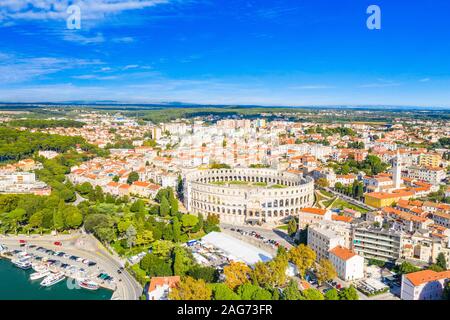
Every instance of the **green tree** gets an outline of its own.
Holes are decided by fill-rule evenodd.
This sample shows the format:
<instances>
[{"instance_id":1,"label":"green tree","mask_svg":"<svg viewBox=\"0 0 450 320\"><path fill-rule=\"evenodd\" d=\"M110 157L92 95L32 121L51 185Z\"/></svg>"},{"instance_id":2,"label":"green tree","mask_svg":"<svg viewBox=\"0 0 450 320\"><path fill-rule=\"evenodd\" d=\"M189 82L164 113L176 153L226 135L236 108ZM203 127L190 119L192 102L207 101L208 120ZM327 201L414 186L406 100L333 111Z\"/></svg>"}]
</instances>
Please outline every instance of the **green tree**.
<instances>
[{"instance_id":1,"label":"green tree","mask_svg":"<svg viewBox=\"0 0 450 320\"><path fill-rule=\"evenodd\" d=\"M168 216L170 212L170 206L168 201L166 197L163 197L161 201L160 208L159 207L160 213L160 215L164 217L164 216Z\"/></svg>"},{"instance_id":2,"label":"green tree","mask_svg":"<svg viewBox=\"0 0 450 320\"><path fill-rule=\"evenodd\" d=\"M36 227L41 227L43 224L44 215L44 211L39 211L35 213L30 217L29 222L30 226L33 227L38 228Z\"/></svg>"},{"instance_id":3,"label":"green tree","mask_svg":"<svg viewBox=\"0 0 450 320\"><path fill-rule=\"evenodd\" d=\"M217 282L217 281L219 277L218 271L216 268L207 266L204 267L199 265L194 265L192 268L187 271L187 275L192 277L195 279L202 279L209 283Z\"/></svg>"},{"instance_id":4,"label":"green tree","mask_svg":"<svg viewBox=\"0 0 450 320\"><path fill-rule=\"evenodd\" d=\"M140 230L137 234L136 236L135 245L140 247L142 246L146 246L152 243L154 239L153 236L153 232L150 230Z\"/></svg>"},{"instance_id":5,"label":"green tree","mask_svg":"<svg viewBox=\"0 0 450 320\"><path fill-rule=\"evenodd\" d=\"M286 300L301 300L302 298L302 296L298 288L298 286L297 282L293 279L291 280L290 280L288 285L283 291L283 299Z\"/></svg>"},{"instance_id":6,"label":"green tree","mask_svg":"<svg viewBox=\"0 0 450 320\"><path fill-rule=\"evenodd\" d=\"M334 287L326 292L324 296L325 298L325 300L339 300L339 297L338 292Z\"/></svg>"},{"instance_id":7,"label":"green tree","mask_svg":"<svg viewBox=\"0 0 450 320\"><path fill-rule=\"evenodd\" d=\"M173 240L176 242L180 242L181 240L181 224L176 216L175 218L174 216L172 224L173 230Z\"/></svg>"},{"instance_id":8,"label":"green tree","mask_svg":"<svg viewBox=\"0 0 450 320\"><path fill-rule=\"evenodd\" d=\"M190 269L193 264L193 261L188 254L188 253L184 248L180 247L175 247L173 251L173 270L175 275L179 275L181 276L185 275L188 270Z\"/></svg>"},{"instance_id":9,"label":"green tree","mask_svg":"<svg viewBox=\"0 0 450 320\"><path fill-rule=\"evenodd\" d=\"M245 263L239 262L231 262L229 265L224 267L225 283L229 288L233 290L237 287L245 283L248 283L251 270Z\"/></svg>"},{"instance_id":10,"label":"green tree","mask_svg":"<svg viewBox=\"0 0 450 320\"><path fill-rule=\"evenodd\" d=\"M173 228L171 224L167 224L169 225L165 225L162 232L162 238L165 240L169 241L173 241L174 239L174 237Z\"/></svg>"},{"instance_id":11,"label":"green tree","mask_svg":"<svg viewBox=\"0 0 450 320\"><path fill-rule=\"evenodd\" d=\"M54 228L58 231L60 231L64 229L64 224L65 226L64 219L64 215L63 210L57 209L55 207L53 217Z\"/></svg>"},{"instance_id":12,"label":"green tree","mask_svg":"<svg viewBox=\"0 0 450 320\"><path fill-rule=\"evenodd\" d=\"M337 274L335 269L333 265L330 260L326 259L321 259L319 263L318 269L316 273L318 282L320 285L324 282L331 280L335 278Z\"/></svg>"},{"instance_id":13,"label":"green tree","mask_svg":"<svg viewBox=\"0 0 450 320\"><path fill-rule=\"evenodd\" d=\"M133 182L138 181L139 181L139 174L137 172L133 171L131 171L127 179L127 184L131 185Z\"/></svg>"},{"instance_id":14,"label":"green tree","mask_svg":"<svg viewBox=\"0 0 450 320\"><path fill-rule=\"evenodd\" d=\"M289 220L288 225L288 234L292 236L293 235L297 232L298 228L298 226L295 218L293 218Z\"/></svg>"},{"instance_id":15,"label":"green tree","mask_svg":"<svg viewBox=\"0 0 450 320\"><path fill-rule=\"evenodd\" d=\"M178 201L175 196L173 192L171 192L169 196L170 211L170 215L174 216L174 215L178 213L179 209Z\"/></svg>"},{"instance_id":16,"label":"green tree","mask_svg":"<svg viewBox=\"0 0 450 320\"><path fill-rule=\"evenodd\" d=\"M252 300L262 301L265 300L272 300L272 296L271 292L267 290L262 288L258 288L254 293L252 296Z\"/></svg>"},{"instance_id":17,"label":"green tree","mask_svg":"<svg viewBox=\"0 0 450 320\"><path fill-rule=\"evenodd\" d=\"M306 300L324 300L324 297L322 293L318 290L313 288L308 288L310 289L303 290L301 293L302 297Z\"/></svg>"},{"instance_id":18,"label":"green tree","mask_svg":"<svg viewBox=\"0 0 450 320\"><path fill-rule=\"evenodd\" d=\"M67 206L63 213L63 220L65 221L65 225L67 228L74 229L78 228L82 223L83 221L83 217L81 213L77 207L71 206Z\"/></svg>"},{"instance_id":19,"label":"green tree","mask_svg":"<svg viewBox=\"0 0 450 320\"><path fill-rule=\"evenodd\" d=\"M85 183L76 186L76 190L79 194L83 196L87 196L89 194L93 191L93 187L92 186L89 182L85 182Z\"/></svg>"},{"instance_id":20,"label":"green tree","mask_svg":"<svg viewBox=\"0 0 450 320\"><path fill-rule=\"evenodd\" d=\"M401 274L406 274L419 271L421 269L417 267L410 263L405 261L398 267L398 273Z\"/></svg>"},{"instance_id":21,"label":"green tree","mask_svg":"<svg viewBox=\"0 0 450 320\"><path fill-rule=\"evenodd\" d=\"M289 258L297 267L300 275L304 278L306 270L312 267L316 258L315 252L307 246L301 243L299 246L291 248L288 254Z\"/></svg>"},{"instance_id":22,"label":"green tree","mask_svg":"<svg viewBox=\"0 0 450 320\"><path fill-rule=\"evenodd\" d=\"M359 300L359 298L358 294L356 290L353 286L349 286L351 287L341 289L338 294L339 296L339 300Z\"/></svg>"},{"instance_id":23,"label":"green tree","mask_svg":"<svg viewBox=\"0 0 450 320\"><path fill-rule=\"evenodd\" d=\"M17 231L18 225L25 221L26 217L26 210L22 208L16 208L7 214L8 219L13 223L14 228L14 232L17 233Z\"/></svg>"},{"instance_id":24,"label":"green tree","mask_svg":"<svg viewBox=\"0 0 450 320\"><path fill-rule=\"evenodd\" d=\"M130 210L132 212L137 212L144 211L145 209L145 204L143 200L142 199L138 199L131 205Z\"/></svg>"},{"instance_id":25,"label":"green tree","mask_svg":"<svg viewBox=\"0 0 450 320\"><path fill-rule=\"evenodd\" d=\"M192 229L198 222L199 220L197 216L192 215L188 214L184 214L181 218L182 227L184 232L187 233L189 233Z\"/></svg>"},{"instance_id":26,"label":"green tree","mask_svg":"<svg viewBox=\"0 0 450 320\"><path fill-rule=\"evenodd\" d=\"M215 300L223 300L221 301L230 300L240 300L240 298L238 294L237 294L227 286L223 283L219 283L212 285L212 291L214 299Z\"/></svg>"},{"instance_id":27,"label":"green tree","mask_svg":"<svg viewBox=\"0 0 450 320\"><path fill-rule=\"evenodd\" d=\"M447 262L445 256L443 252L440 252L437 257L436 262L436 264L444 270L447 270Z\"/></svg>"},{"instance_id":28,"label":"green tree","mask_svg":"<svg viewBox=\"0 0 450 320\"><path fill-rule=\"evenodd\" d=\"M249 283L244 283L237 288L237 293L241 298L243 300L252 300L252 298L254 294L260 287L256 285Z\"/></svg>"},{"instance_id":29,"label":"green tree","mask_svg":"<svg viewBox=\"0 0 450 320\"><path fill-rule=\"evenodd\" d=\"M212 291L210 287L202 279L196 280L191 277L186 277L169 293L169 299L174 300L210 300L212 295Z\"/></svg>"},{"instance_id":30,"label":"green tree","mask_svg":"<svg viewBox=\"0 0 450 320\"><path fill-rule=\"evenodd\" d=\"M172 242L163 240L158 240L153 243L152 248L152 253L158 257L167 260L170 256L175 245Z\"/></svg>"},{"instance_id":31,"label":"green tree","mask_svg":"<svg viewBox=\"0 0 450 320\"><path fill-rule=\"evenodd\" d=\"M153 254L147 254L140 262L140 267L141 269L146 271L148 275L152 277L155 276L160 277L167 276L171 276L173 275L172 270L170 263L159 257Z\"/></svg>"}]
</instances>

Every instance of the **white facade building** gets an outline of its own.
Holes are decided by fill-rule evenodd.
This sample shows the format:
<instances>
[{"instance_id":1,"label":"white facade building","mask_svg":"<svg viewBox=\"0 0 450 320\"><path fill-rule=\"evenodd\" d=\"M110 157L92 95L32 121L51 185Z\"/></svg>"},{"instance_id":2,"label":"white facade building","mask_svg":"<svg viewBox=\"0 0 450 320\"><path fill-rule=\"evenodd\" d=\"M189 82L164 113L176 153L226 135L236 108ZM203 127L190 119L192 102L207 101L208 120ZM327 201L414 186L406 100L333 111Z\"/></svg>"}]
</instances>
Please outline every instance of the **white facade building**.
<instances>
[{"instance_id":1,"label":"white facade building","mask_svg":"<svg viewBox=\"0 0 450 320\"><path fill-rule=\"evenodd\" d=\"M421 271L415 272L403 275L401 287L401 299L406 300L438 300L442 299L443 290L450 277L450 271L437 272L430 270L423 270Z\"/></svg>"},{"instance_id":2,"label":"white facade building","mask_svg":"<svg viewBox=\"0 0 450 320\"><path fill-rule=\"evenodd\" d=\"M341 246L338 246L330 250L329 259L335 268L339 278L345 281L351 281L363 278L364 276L364 258L358 255L351 250Z\"/></svg>"},{"instance_id":3,"label":"white facade building","mask_svg":"<svg viewBox=\"0 0 450 320\"><path fill-rule=\"evenodd\" d=\"M308 229L307 243L310 248L316 253L316 260L319 261L322 259L329 259L329 254L330 250L338 246L348 247L350 242L350 232L349 227L337 222L328 222L322 221L322 222L309 226Z\"/></svg>"}]
</instances>

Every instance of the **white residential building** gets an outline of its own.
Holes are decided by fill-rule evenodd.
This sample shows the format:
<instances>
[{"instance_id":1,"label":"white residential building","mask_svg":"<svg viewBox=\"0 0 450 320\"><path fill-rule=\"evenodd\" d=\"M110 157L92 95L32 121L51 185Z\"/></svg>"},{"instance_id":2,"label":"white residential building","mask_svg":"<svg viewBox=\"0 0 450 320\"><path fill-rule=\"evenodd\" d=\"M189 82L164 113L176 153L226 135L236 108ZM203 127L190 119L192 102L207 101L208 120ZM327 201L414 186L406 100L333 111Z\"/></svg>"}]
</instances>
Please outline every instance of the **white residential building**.
<instances>
[{"instance_id":1,"label":"white residential building","mask_svg":"<svg viewBox=\"0 0 450 320\"><path fill-rule=\"evenodd\" d=\"M330 250L329 255L329 259L333 265L338 275L338 277L345 281L351 281L363 278L364 276L364 258L358 255L353 251L347 248L340 246L338 246Z\"/></svg>"},{"instance_id":2,"label":"white residential building","mask_svg":"<svg viewBox=\"0 0 450 320\"><path fill-rule=\"evenodd\" d=\"M415 179L428 182L434 185L437 185L441 183L446 178L446 174L445 169L438 167L420 167L412 166L407 168L407 177L413 179Z\"/></svg>"},{"instance_id":3,"label":"white residential building","mask_svg":"<svg viewBox=\"0 0 450 320\"><path fill-rule=\"evenodd\" d=\"M443 288L444 288L450 277L450 271L437 272L430 270L424 270L416 272L403 275L401 287L401 299L406 300L438 300L442 299Z\"/></svg>"},{"instance_id":4,"label":"white residential building","mask_svg":"<svg viewBox=\"0 0 450 320\"><path fill-rule=\"evenodd\" d=\"M169 300L168 296L171 289L178 285L180 281L180 276L171 276L169 277L153 277L150 282L147 293L147 300Z\"/></svg>"},{"instance_id":5,"label":"white residential building","mask_svg":"<svg viewBox=\"0 0 450 320\"><path fill-rule=\"evenodd\" d=\"M329 259L329 254L330 250L338 246L348 247L350 243L350 228L345 223L328 221L323 221L316 224L312 225L308 227L308 232L307 243L310 248L315 251L316 255L316 260L320 262L320 259Z\"/></svg>"}]
</instances>

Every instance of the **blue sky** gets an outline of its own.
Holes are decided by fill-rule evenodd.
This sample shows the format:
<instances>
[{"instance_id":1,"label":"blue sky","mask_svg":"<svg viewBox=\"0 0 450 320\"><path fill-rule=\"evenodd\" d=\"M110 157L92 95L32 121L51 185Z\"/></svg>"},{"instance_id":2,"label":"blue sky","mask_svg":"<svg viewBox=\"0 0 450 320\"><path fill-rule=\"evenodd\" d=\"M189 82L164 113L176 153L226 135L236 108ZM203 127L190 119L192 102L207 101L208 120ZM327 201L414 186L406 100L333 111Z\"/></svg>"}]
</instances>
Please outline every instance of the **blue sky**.
<instances>
[{"instance_id":1,"label":"blue sky","mask_svg":"<svg viewBox=\"0 0 450 320\"><path fill-rule=\"evenodd\" d=\"M446 0L394 0L177 0L58 0L0 0L0 101L32 102L36 101L109 100L137 103L151 103L165 101L180 101L194 103L284 105L392 104L397 105L450 106L450 2ZM366 26L366 9L372 3L382 8L382 30L369 30ZM81 30L70 30L66 28L67 7L75 3L81 7Z\"/></svg>"}]
</instances>

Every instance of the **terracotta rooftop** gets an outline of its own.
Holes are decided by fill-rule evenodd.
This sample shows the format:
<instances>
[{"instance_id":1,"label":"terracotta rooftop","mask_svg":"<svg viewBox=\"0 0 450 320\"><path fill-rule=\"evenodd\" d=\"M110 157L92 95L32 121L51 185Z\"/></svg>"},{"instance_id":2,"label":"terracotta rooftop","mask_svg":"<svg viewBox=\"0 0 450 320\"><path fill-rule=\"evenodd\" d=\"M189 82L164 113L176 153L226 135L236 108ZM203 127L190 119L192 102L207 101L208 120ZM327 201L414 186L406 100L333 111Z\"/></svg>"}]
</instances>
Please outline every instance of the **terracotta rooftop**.
<instances>
[{"instance_id":1,"label":"terracotta rooftop","mask_svg":"<svg viewBox=\"0 0 450 320\"><path fill-rule=\"evenodd\" d=\"M404 276L415 286L419 286L422 284L438 280L450 278L450 270L441 272L438 272L430 270L423 270L421 271L415 272L407 274Z\"/></svg>"},{"instance_id":2,"label":"terracotta rooftop","mask_svg":"<svg viewBox=\"0 0 450 320\"><path fill-rule=\"evenodd\" d=\"M346 261L353 257L357 255L357 254L352 251L351 250L341 246L337 246L329 251L332 253L342 260Z\"/></svg>"}]
</instances>

